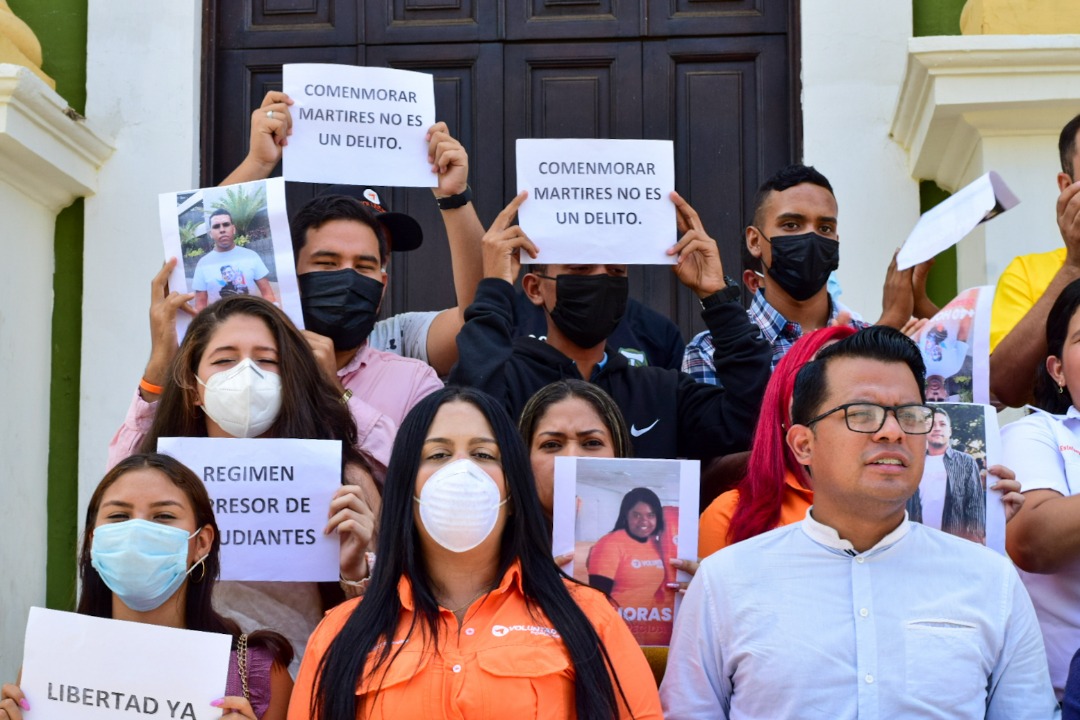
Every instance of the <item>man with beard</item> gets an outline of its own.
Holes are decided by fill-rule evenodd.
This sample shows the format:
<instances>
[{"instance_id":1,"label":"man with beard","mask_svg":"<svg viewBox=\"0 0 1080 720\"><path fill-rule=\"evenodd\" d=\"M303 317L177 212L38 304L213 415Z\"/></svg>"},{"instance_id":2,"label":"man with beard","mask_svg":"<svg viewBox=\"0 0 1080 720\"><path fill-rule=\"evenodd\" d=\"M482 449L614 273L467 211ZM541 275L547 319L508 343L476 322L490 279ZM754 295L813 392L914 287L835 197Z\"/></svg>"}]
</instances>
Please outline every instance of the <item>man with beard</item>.
<instances>
[{"instance_id":1,"label":"man with beard","mask_svg":"<svg viewBox=\"0 0 1080 720\"><path fill-rule=\"evenodd\" d=\"M924 523L948 533L985 544L985 526L986 498L977 462L972 456L951 447L952 430L950 417L944 409L937 407L934 411L932 428L927 437L925 467L919 487L906 505L911 521Z\"/></svg>"},{"instance_id":2,"label":"man with beard","mask_svg":"<svg viewBox=\"0 0 1080 720\"><path fill-rule=\"evenodd\" d=\"M519 252L537 258L538 249L511 220L528 193L519 194L502 212L482 239L484 275L457 340L460 359L450 374L450 383L475 386L502 401L512 416L517 418L528 399L543 386L564 378L580 378L596 384L612 395L629 425L635 457L656 458L688 457L704 460L747 448L769 373L769 347L740 306L738 286L724 275L716 242L707 235L696 212L681 197L673 193L681 239L667 252L678 257L674 273L701 301L703 317L718 348L716 367L726 389L700 384L680 371L652 366L633 366L606 341L623 315L628 293L626 265L532 265L522 279L523 290L534 305L542 306L547 318L546 342L533 337L512 338L515 321L513 282L520 268Z\"/></svg>"}]
</instances>

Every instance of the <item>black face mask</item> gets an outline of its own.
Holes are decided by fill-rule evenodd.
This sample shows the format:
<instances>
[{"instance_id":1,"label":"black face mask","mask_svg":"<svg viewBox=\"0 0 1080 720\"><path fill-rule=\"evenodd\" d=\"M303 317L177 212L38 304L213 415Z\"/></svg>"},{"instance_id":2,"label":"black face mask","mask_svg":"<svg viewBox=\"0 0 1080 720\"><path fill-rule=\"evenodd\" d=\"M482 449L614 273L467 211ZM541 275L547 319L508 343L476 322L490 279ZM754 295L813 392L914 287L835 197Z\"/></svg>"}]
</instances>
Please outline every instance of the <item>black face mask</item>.
<instances>
[{"instance_id":1,"label":"black face mask","mask_svg":"<svg viewBox=\"0 0 1080 720\"><path fill-rule=\"evenodd\" d=\"M333 271L315 271L298 275L299 290L306 329L331 339L336 350L341 351L357 348L365 341L375 325L384 285L380 282L347 268Z\"/></svg>"},{"instance_id":2,"label":"black face mask","mask_svg":"<svg viewBox=\"0 0 1080 720\"><path fill-rule=\"evenodd\" d=\"M821 290L827 282L830 274L838 268L839 256L839 242L812 232L800 235L775 236L769 240L772 247L772 266L767 269L768 273L787 294L797 301L805 301Z\"/></svg>"},{"instance_id":3,"label":"black face mask","mask_svg":"<svg viewBox=\"0 0 1080 720\"><path fill-rule=\"evenodd\" d=\"M625 311L628 298L628 278L608 275L562 275L555 277L557 299L550 315L556 326L570 341L583 348L592 348L606 340L617 326Z\"/></svg>"}]
</instances>

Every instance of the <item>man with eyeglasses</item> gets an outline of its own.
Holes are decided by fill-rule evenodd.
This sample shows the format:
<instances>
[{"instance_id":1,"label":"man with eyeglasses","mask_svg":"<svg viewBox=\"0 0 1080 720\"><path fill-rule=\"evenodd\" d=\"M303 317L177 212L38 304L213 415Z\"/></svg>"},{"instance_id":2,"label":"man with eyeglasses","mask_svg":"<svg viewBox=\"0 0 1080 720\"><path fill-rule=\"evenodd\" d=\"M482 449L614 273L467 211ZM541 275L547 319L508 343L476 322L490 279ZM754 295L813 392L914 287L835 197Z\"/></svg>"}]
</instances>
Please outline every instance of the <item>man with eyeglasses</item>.
<instances>
[{"instance_id":1,"label":"man with eyeglasses","mask_svg":"<svg viewBox=\"0 0 1080 720\"><path fill-rule=\"evenodd\" d=\"M220 299L224 289L226 294L250 294L249 281L253 281L262 297L271 302L278 302L268 279L269 270L258 253L235 244L236 227L229 212L223 209L215 209L208 219L209 235L215 246L198 261L193 276L192 287L196 311L201 310Z\"/></svg>"},{"instance_id":2,"label":"man with eyeglasses","mask_svg":"<svg viewBox=\"0 0 1080 720\"><path fill-rule=\"evenodd\" d=\"M666 719L732 717L746 720L784 718L987 718L1017 720L1060 716L1051 687L1043 644L1030 599L1009 561L989 549L907 520L904 506L919 484L934 411L925 404L922 382L925 370L918 348L897 330L873 326L826 348L798 373L787 443L813 480L814 502L805 519L726 548L703 560L677 616L661 695Z\"/></svg>"}]
</instances>

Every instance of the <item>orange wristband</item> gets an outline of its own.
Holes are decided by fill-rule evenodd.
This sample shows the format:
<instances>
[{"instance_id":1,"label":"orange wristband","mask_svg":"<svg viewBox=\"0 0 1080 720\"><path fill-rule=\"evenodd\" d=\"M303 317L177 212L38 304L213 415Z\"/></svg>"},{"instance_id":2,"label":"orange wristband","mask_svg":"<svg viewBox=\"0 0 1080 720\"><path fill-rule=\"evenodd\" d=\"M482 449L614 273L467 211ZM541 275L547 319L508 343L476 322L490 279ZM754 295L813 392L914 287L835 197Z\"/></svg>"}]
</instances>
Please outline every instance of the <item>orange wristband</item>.
<instances>
[{"instance_id":1,"label":"orange wristband","mask_svg":"<svg viewBox=\"0 0 1080 720\"><path fill-rule=\"evenodd\" d=\"M152 384L144 378L140 380L139 388L148 393L158 395L162 394L163 390L161 386Z\"/></svg>"}]
</instances>

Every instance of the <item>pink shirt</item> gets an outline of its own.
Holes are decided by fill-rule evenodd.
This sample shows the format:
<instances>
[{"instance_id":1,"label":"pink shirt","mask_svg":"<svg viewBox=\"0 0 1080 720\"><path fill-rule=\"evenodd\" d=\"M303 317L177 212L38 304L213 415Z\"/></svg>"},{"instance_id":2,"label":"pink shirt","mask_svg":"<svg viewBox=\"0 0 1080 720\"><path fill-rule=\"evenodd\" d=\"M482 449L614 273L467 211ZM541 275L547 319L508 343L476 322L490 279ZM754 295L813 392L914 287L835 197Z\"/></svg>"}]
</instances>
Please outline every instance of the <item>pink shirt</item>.
<instances>
[{"instance_id":1,"label":"pink shirt","mask_svg":"<svg viewBox=\"0 0 1080 720\"><path fill-rule=\"evenodd\" d=\"M348 404L357 426L359 447L379 465L374 468L376 479L382 483L392 447L399 425L407 413L419 400L444 386L434 370L423 362L374 349L365 344L337 374L343 386L354 393ZM108 468L137 451L150 427L156 410L156 403L146 403L137 391L124 422L109 444Z\"/></svg>"}]
</instances>

